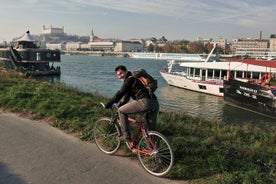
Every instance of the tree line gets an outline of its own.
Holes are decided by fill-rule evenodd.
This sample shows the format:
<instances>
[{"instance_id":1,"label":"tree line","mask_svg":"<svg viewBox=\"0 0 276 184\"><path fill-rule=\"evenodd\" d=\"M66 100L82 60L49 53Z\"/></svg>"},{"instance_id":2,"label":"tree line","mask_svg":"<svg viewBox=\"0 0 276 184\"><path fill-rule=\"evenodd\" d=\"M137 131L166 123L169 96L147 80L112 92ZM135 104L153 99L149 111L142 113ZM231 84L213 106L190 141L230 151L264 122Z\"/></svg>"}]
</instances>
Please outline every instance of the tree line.
<instances>
[{"instance_id":1,"label":"tree line","mask_svg":"<svg viewBox=\"0 0 276 184\"><path fill-rule=\"evenodd\" d=\"M201 42L195 41L191 42L186 40L181 40L183 41L171 42L167 42L163 44L154 44L156 45L151 44L148 46L147 47L147 52L172 53L200 53L198 54L205 53L209 53L212 49L214 44ZM222 48L218 46L217 45L215 52L213 53L220 54L227 54L231 53L230 48L226 48L225 50Z\"/></svg>"}]
</instances>

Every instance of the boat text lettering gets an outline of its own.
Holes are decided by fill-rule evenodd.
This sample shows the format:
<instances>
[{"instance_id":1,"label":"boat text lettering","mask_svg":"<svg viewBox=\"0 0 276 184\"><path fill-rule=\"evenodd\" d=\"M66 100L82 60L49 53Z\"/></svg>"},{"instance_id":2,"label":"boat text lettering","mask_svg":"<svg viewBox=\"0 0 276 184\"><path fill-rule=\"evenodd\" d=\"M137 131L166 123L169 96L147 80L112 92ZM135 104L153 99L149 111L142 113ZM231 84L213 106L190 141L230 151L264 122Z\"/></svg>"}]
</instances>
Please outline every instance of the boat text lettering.
<instances>
[{"instance_id":1,"label":"boat text lettering","mask_svg":"<svg viewBox=\"0 0 276 184\"><path fill-rule=\"evenodd\" d=\"M257 94L257 90L255 89L250 88L242 86L239 86L241 90L242 90L256 94Z\"/></svg>"},{"instance_id":2,"label":"boat text lettering","mask_svg":"<svg viewBox=\"0 0 276 184\"><path fill-rule=\"evenodd\" d=\"M236 93L237 93L241 95L243 95L247 97L250 97L254 99L257 99L257 96L255 94L251 94L247 92L241 91L238 89L237 88Z\"/></svg>"}]
</instances>

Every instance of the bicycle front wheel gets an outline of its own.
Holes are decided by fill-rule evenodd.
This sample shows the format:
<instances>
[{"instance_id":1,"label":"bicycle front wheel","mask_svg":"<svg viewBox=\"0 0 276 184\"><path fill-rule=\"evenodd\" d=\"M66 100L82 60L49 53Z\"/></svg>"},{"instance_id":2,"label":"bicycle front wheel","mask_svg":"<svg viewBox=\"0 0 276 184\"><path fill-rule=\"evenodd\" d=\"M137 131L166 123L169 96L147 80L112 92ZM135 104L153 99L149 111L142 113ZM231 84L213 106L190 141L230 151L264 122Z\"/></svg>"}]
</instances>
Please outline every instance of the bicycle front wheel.
<instances>
[{"instance_id":1,"label":"bicycle front wheel","mask_svg":"<svg viewBox=\"0 0 276 184\"><path fill-rule=\"evenodd\" d=\"M114 123L112 123L111 119L106 117L102 117L104 118L100 118L97 122L96 120L93 131L94 137L95 142L98 148L103 152L107 154L112 154L116 152L119 149L120 145L120 141L117 137L121 134L120 133L118 126Z\"/></svg>"},{"instance_id":2,"label":"bicycle front wheel","mask_svg":"<svg viewBox=\"0 0 276 184\"><path fill-rule=\"evenodd\" d=\"M148 133L148 137L142 137L139 142L138 145L138 149L145 151L147 153L138 152L138 155L139 161L143 168L148 172L153 175L158 176L163 176L167 174L172 168L174 160L173 151L168 141L165 137L165 136L155 131L149 131Z\"/></svg>"}]
</instances>

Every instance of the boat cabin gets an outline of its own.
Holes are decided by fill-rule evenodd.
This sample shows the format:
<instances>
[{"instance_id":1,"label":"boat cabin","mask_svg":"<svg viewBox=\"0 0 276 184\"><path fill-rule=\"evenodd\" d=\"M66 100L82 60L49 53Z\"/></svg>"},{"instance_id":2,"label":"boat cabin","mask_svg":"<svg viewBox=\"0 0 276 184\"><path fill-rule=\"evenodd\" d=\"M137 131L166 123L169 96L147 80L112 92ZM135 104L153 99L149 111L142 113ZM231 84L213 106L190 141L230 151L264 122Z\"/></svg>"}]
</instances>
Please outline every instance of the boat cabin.
<instances>
[{"instance_id":1,"label":"boat cabin","mask_svg":"<svg viewBox=\"0 0 276 184\"><path fill-rule=\"evenodd\" d=\"M33 36L32 36L28 30L22 37L14 41L10 47L4 49L0 49L0 56L1 60L5 60L8 61L8 69L14 69L19 70L27 75L60 75L60 66L54 66L55 63L61 61L61 55L60 50L52 50L44 48L40 48L37 43Z\"/></svg>"},{"instance_id":2,"label":"boat cabin","mask_svg":"<svg viewBox=\"0 0 276 184\"><path fill-rule=\"evenodd\" d=\"M215 62L193 63L180 63L180 66L182 66L185 68L185 72L187 77L195 80L206 81L211 81L221 83L223 83L223 80L230 78L245 79L243 80L261 79L264 75L265 73L270 72L268 67L253 65L247 63L237 62L233 61L233 62L224 61L226 62Z\"/></svg>"}]
</instances>

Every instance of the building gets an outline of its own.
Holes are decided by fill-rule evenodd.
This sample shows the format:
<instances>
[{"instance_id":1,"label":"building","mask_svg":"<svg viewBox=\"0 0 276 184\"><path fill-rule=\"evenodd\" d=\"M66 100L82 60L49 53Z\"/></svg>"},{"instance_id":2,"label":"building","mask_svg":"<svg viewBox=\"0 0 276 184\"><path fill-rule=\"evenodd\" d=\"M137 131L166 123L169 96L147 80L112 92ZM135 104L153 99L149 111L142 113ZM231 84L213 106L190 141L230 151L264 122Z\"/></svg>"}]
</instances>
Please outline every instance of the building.
<instances>
[{"instance_id":1,"label":"building","mask_svg":"<svg viewBox=\"0 0 276 184\"><path fill-rule=\"evenodd\" d=\"M157 39L154 37L149 38L145 39L144 44L145 47L147 47L151 45L155 45L157 43Z\"/></svg>"},{"instance_id":2,"label":"building","mask_svg":"<svg viewBox=\"0 0 276 184\"><path fill-rule=\"evenodd\" d=\"M44 34L48 35L46 34L55 35L63 35L64 33L64 27L62 26L61 28L55 27L49 26L51 27L45 27L47 26L43 25L43 34Z\"/></svg>"},{"instance_id":3,"label":"building","mask_svg":"<svg viewBox=\"0 0 276 184\"><path fill-rule=\"evenodd\" d=\"M89 44L88 42L89 48L90 50L95 51L113 51L114 47L114 43L111 41L104 41L95 36L93 30L92 30L90 35Z\"/></svg>"},{"instance_id":4,"label":"building","mask_svg":"<svg viewBox=\"0 0 276 184\"><path fill-rule=\"evenodd\" d=\"M65 47L67 51L86 51L90 50L90 45L87 44L89 43L75 42L67 42L66 45L66 47Z\"/></svg>"},{"instance_id":5,"label":"building","mask_svg":"<svg viewBox=\"0 0 276 184\"><path fill-rule=\"evenodd\" d=\"M227 45L227 40L224 38L218 38L216 42L218 47L222 48L225 52Z\"/></svg>"},{"instance_id":6,"label":"building","mask_svg":"<svg viewBox=\"0 0 276 184\"><path fill-rule=\"evenodd\" d=\"M61 43L46 43L46 48L52 50L65 50L66 47L65 44Z\"/></svg>"},{"instance_id":7,"label":"building","mask_svg":"<svg viewBox=\"0 0 276 184\"><path fill-rule=\"evenodd\" d=\"M264 55L267 55L267 52L269 52L269 40L267 39L262 39L260 36L260 39L234 39L232 43L232 51L234 55L247 56L253 58L260 57Z\"/></svg>"},{"instance_id":8,"label":"building","mask_svg":"<svg viewBox=\"0 0 276 184\"><path fill-rule=\"evenodd\" d=\"M114 43L109 41L103 41L99 42L90 42L88 43L89 47L90 50L95 51L113 51L114 47Z\"/></svg>"},{"instance_id":9,"label":"building","mask_svg":"<svg viewBox=\"0 0 276 184\"><path fill-rule=\"evenodd\" d=\"M201 42L205 45L212 42L214 40L211 38L204 38L198 37L197 40L197 42Z\"/></svg>"},{"instance_id":10,"label":"building","mask_svg":"<svg viewBox=\"0 0 276 184\"><path fill-rule=\"evenodd\" d=\"M7 42L5 41L1 41L0 44L0 48L4 47L2 48L4 48L8 46Z\"/></svg>"},{"instance_id":11,"label":"building","mask_svg":"<svg viewBox=\"0 0 276 184\"><path fill-rule=\"evenodd\" d=\"M81 43L79 42L67 42L66 45L66 50L69 51L74 51L79 50L80 46Z\"/></svg>"},{"instance_id":12,"label":"building","mask_svg":"<svg viewBox=\"0 0 276 184\"><path fill-rule=\"evenodd\" d=\"M139 52L143 51L143 44L141 42L135 41L117 41L115 44L114 51L117 52Z\"/></svg>"},{"instance_id":13,"label":"building","mask_svg":"<svg viewBox=\"0 0 276 184\"><path fill-rule=\"evenodd\" d=\"M64 34L64 27L63 26L60 28L56 27L52 27L52 25L48 27L47 28L44 24L43 26L43 34Z\"/></svg>"},{"instance_id":14,"label":"building","mask_svg":"<svg viewBox=\"0 0 276 184\"><path fill-rule=\"evenodd\" d=\"M272 52L276 52L276 35L274 34L273 33L270 37L269 42L270 42L269 46L270 44L270 51Z\"/></svg>"}]
</instances>

